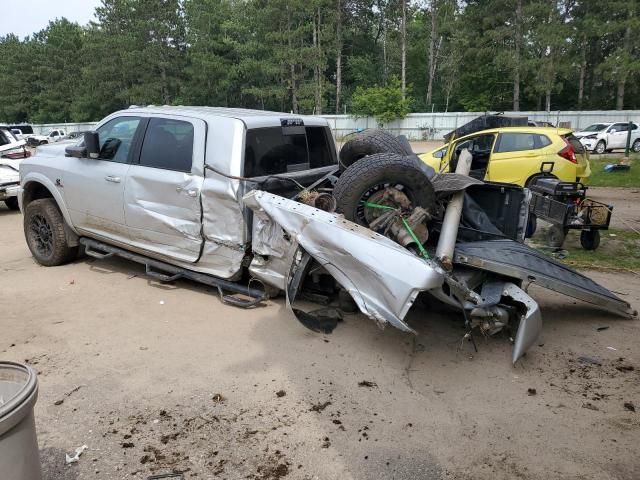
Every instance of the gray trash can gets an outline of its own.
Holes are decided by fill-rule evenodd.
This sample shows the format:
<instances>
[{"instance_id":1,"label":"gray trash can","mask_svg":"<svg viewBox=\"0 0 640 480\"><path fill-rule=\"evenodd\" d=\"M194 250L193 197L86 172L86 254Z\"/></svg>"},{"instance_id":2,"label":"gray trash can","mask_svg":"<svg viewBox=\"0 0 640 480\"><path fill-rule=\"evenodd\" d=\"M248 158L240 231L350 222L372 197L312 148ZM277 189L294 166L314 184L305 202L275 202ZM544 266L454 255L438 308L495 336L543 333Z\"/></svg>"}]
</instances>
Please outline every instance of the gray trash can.
<instances>
[{"instance_id":1,"label":"gray trash can","mask_svg":"<svg viewBox=\"0 0 640 480\"><path fill-rule=\"evenodd\" d=\"M38 388L36 372L26 365L10 362L0 362L0 477L4 480L41 480L41 470L33 410L37 399Z\"/></svg>"}]
</instances>

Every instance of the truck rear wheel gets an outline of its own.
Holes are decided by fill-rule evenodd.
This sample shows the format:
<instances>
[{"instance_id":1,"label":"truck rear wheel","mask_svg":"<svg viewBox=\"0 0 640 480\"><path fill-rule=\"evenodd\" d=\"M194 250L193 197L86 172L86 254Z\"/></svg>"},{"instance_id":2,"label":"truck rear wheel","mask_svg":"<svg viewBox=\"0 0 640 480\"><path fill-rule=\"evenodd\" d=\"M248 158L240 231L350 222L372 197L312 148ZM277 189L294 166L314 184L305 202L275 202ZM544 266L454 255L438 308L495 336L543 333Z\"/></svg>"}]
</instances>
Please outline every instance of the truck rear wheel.
<instances>
[{"instance_id":1,"label":"truck rear wheel","mask_svg":"<svg viewBox=\"0 0 640 480\"><path fill-rule=\"evenodd\" d=\"M368 227L374 208L365 206L363 202L377 203L385 190L390 189L405 196L413 207L420 206L432 214L435 209L435 194L433 186L415 156L404 156L392 153L383 153L368 156L359 160L352 165L341 175L336 183L333 194L336 199L339 212L343 213L346 219Z\"/></svg>"},{"instance_id":2,"label":"truck rear wheel","mask_svg":"<svg viewBox=\"0 0 640 480\"><path fill-rule=\"evenodd\" d=\"M33 256L38 263L44 266L56 266L66 263L76 257L78 247L71 247L67 245L64 229L64 219L54 200L50 198L46 198L33 201L26 206L24 217L24 231L28 246Z\"/></svg>"},{"instance_id":3,"label":"truck rear wheel","mask_svg":"<svg viewBox=\"0 0 640 480\"><path fill-rule=\"evenodd\" d=\"M409 155L413 153L410 148L410 145L387 132L379 129L371 129L356 134L347 141L342 147L339 154L341 167L345 169L364 157L380 153L395 153L401 155Z\"/></svg>"}]
</instances>

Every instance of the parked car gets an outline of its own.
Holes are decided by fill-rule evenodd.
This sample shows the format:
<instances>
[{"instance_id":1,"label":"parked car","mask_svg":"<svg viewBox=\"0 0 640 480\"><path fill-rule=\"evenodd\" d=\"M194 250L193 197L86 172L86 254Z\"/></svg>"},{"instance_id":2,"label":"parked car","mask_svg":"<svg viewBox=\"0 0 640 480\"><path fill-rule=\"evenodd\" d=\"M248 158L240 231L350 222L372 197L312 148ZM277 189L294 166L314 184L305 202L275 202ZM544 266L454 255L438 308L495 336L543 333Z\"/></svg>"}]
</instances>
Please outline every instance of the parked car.
<instances>
[{"instance_id":1,"label":"parked car","mask_svg":"<svg viewBox=\"0 0 640 480\"><path fill-rule=\"evenodd\" d=\"M551 122L543 121L539 121L529 120L528 122L528 126L535 127L544 127L555 128L555 124L554 126Z\"/></svg>"},{"instance_id":2,"label":"parked car","mask_svg":"<svg viewBox=\"0 0 640 480\"><path fill-rule=\"evenodd\" d=\"M28 144L33 146L37 146L60 141L66 138L66 134L64 130L58 129L54 129L49 132L43 135L30 135L27 139Z\"/></svg>"},{"instance_id":3,"label":"parked car","mask_svg":"<svg viewBox=\"0 0 640 480\"><path fill-rule=\"evenodd\" d=\"M19 208L18 196L20 179L19 178L19 164L6 162L6 160L0 159L0 201L4 201L7 207L12 210L18 210Z\"/></svg>"},{"instance_id":4,"label":"parked car","mask_svg":"<svg viewBox=\"0 0 640 480\"><path fill-rule=\"evenodd\" d=\"M444 172L454 171L460 151L468 149L472 152L473 158L471 175L482 180L527 186L540 175L541 170L549 171L542 164L553 166L552 173L555 177L565 181L586 183L591 171L587 152L570 129L539 127L505 127L479 131L456 139L430 152L420 155L421 159L437 171Z\"/></svg>"},{"instance_id":5,"label":"parked car","mask_svg":"<svg viewBox=\"0 0 640 480\"><path fill-rule=\"evenodd\" d=\"M25 141L17 138L11 131L5 128L0 128L0 158L13 160L26 158L30 156L30 152L25 147Z\"/></svg>"},{"instance_id":6,"label":"parked car","mask_svg":"<svg viewBox=\"0 0 640 480\"><path fill-rule=\"evenodd\" d=\"M20 159L25 157L27 152L24 148L25 140L18 140L7 128L0 128L0 201L3 201L9 209L16 210L19 208L17 195L19 190L19 169Z\"/></svg>"},{"instance_id":7,"label":"parked car","mask_svg":"<svg viewBox=\"0 0 640 480\"><path fill-rule=\"evenodd\" d=\"M82 139L87 131L72 131L74 132L69 132L66 138L67 139L71 140L78 139Z\"/></svg>"},{"instance_id":8,"label":"parked car","mask_svg":"<svg viewBox=\"0 0 640 480\"><path fill-rule=\"evenodd\" d=\"M593 124L582 130L575 132L575 136L580 139L580 142L590 151L600 154L618 149L625 149L629 130L629 125L631 125L631 132L630 147L635 152L640 152L640 129L637 123L631 122L618 122L614 123L599 123Z\"/></svg>"},{"instance_id":9,"label":"parked car","mask_svg":"<svg viewBox=\"0 0 640 480\"><path fill-rule=\"evenodd\" d=\"M307 328L329 334L347 309L355 308L382 326L389 324L405 332L415 332L405 317L421 292L460 311L459 321L488 335L508 328L515 340L512 359L515 363L536 340L542 326L539 305L520 287L524 281L569 294L627 317L635 315L629 304L599 285L523 244L528 208L528 193L518 186L484 183L463 175L437 175L388 133L368 134L368 141L387 150L366 156L341 168L327 119L271 112L203 107L137 107L111 114L77 144L45 146L20 164L20 203L23 211L26 242L35 260L45 266L56 266L75 259L80 245L92 258L119 256L146 265L147 276L166 283L183 277L215 287L224 302L250 308L279 291L285 292L293 315ZM471 154L466 151L459 156L461 168L470 166ZM316 302L311 310L297 300L303 297ZM464 189L473 201L461 203ZM222 292L243 293L243 298ZM463 208L474 209L460 217Z\"/></svg>"}]
</instances>

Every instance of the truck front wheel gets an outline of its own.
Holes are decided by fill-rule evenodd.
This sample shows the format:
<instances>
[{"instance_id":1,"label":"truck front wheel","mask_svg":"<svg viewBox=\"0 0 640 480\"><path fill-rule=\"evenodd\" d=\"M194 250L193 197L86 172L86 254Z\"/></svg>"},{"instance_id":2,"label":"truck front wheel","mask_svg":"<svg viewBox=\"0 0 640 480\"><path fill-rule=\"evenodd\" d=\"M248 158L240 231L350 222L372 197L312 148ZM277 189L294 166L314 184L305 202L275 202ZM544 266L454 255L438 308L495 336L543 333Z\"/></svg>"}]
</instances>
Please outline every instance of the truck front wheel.
<instances>
[{"instance_id":1,"label":"truck front wheel","mask_svg":"<svg viewBox=\"0 0 640 480\"><path fill-rule=\"evenodd\" d=\"M64 219L54 200L50 198L46 198L33 201L26 206L24 217L24 231L28 246L33 256L38 263L44 266L56 266L66 263L74 258L77 253L77 247L69 247L67 243L64 228Z\"/></svg>"}]
</instances>

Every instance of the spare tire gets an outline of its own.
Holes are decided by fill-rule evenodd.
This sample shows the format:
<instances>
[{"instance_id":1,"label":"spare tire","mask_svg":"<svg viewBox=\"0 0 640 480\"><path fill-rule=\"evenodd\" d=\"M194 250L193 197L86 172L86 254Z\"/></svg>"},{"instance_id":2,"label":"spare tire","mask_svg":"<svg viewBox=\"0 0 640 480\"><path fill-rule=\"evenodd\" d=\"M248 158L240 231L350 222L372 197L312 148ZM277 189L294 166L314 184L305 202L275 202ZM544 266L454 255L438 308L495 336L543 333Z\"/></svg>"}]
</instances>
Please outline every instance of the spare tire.
<instances>
[{"instance_id":1,"label":"spare tire","mask_svg":"<svg viewBox=\"0 0 640 480\"><path fill-rule=\"evenodd\" d=\"M414 155L401 155L393 153L383 153L368 156L357 161L343 172L336 183L333 192L337 202L338 212L343 213L346 219L368 227L369 225L367 209L362 203L374 198L385 189L392 187L406 195L412 207L420 206L432 214L436 211L435 192L430 180L430 170Z\"/></svg>"},{"instance_id":2,"label":"spare tire","mask_svg":"<svg viewBox=\"0 0 640 480\"><path fill-rule=\"evenodd\" d=\"M381 153L393 153L401 155L409 155L413 153L408 142L403 142L391 134L385 131L377 129L371 129L356 134L349 139L342 147L339 154L341 167L345 169L357 161L366 156Z\"/></svg>"}]
</instances>

